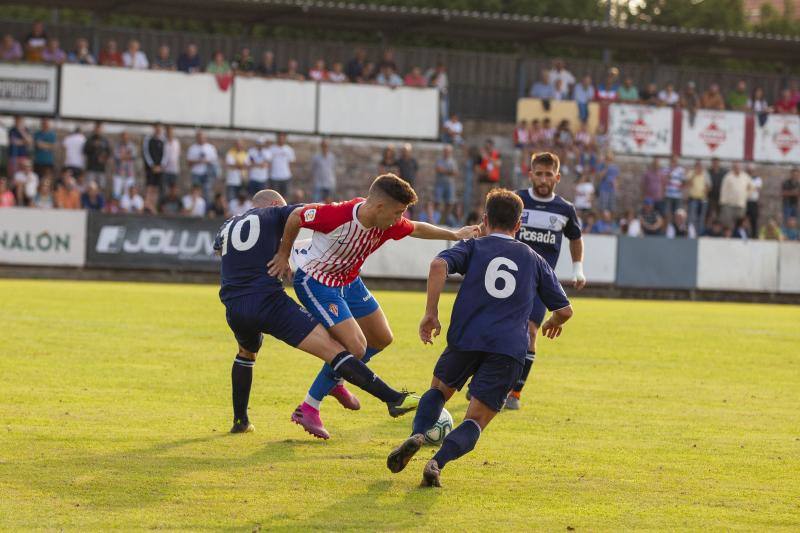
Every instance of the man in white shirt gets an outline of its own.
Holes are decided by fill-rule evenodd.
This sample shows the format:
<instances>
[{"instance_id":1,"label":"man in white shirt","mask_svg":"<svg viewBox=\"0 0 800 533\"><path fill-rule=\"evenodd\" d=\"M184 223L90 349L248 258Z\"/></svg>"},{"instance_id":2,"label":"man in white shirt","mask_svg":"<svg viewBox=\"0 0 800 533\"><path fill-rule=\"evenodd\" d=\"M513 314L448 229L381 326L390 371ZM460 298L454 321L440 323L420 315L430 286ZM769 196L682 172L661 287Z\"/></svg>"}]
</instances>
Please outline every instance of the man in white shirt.
<instances>
[{"instance_id":1,"label":"man in white shirt","mask_svg":"<svg viewBox=\"0 0 800 533\"><path fill-rule=\"evenodd\" d=\"M264 136L260 136L257 140L257 145L252 147L248 151L248 155L250 163L248 189L250 196L253 197L258 192L267 188L267 184L269 176L269 169L271 154L268 144L268 139Z\"/></svg>"},{"instance_id":2,"label":"man in white shirt","mask_svg":"<svg viewBox=\"0 0 800 533\"><path fill-rule=\"evenodd\" d=\"M210 198L211 190L217 173L218 153L214 145L208 142L205 134L201 131L197 131L196 136L196 142L190 146L187 152L187 162L190 166L191 178L192 185L198 185L202 187L205 198Z\"/></svg>"},{"instance_id":3,"label":"man in white shirt","mask_svg":"<svg viewBox=\"0 0 800 533\"><path fill-rule=\"evenodd\" d=\"M179 139L175 137L173 126L166 126L166 139L164 148L166 161L164 167L164 178L167 188L176 183L180 174L180 167L181 147Z\"/></svg>"},{"instance_id":4,"label":"man in white shirt","mask_svg":"<svg viewBox=\"0 0 800 533\"><path fill-rule=\"evenodd\" d=\"M64 166L72 171L72 175L77 179L84 173L85 165L84 146L86 142L86 137L80 130L80 128L76 128L73 132L68 135L63 139L62 144L65 153L64 160Z\"/></svg>"},{"instance_id":5,"label":"man in white shirt","mask_svg":"<svg viewBox=\"0 0 800 533\"><path fill-rule=\"evenodd\" d=\"M140 43L136 40L129 41L127 50L122 55L123 65L128 68L145 70L149 68L149 63L147 57L140 49Z\"/></svg>"},{"instance_id":6,"label":"man in white shirt","mask_svg":"<svg viewBox=\"0 0 800 533\"><path fill-rule=\"evenodd\" d=\"M183 214L192 217L201 218L205 216L206 212L206 201L202 195L202 190L200 186L193 185L190 193L184 196L182 200L183 210Z\"/></svg>"},{"instance_id":7,"label":"man in white shirt","mask_svg":"<svg viewBox=\"0 0 800 533\"><path fill-rule=\"evenodd\" d=\"M559 80L561 81L562 88L568 95L572 87L577 82L574 76L570 71L566 69L564 61L559 58L553 60L553 68L550 70L548 79L551 85L555 89Z\"/></svg>"},{"instance_id":8,"label":"man in white shirt","mask_svg":"<svg viewBox=\"0 0 800 533\"><path fill-rule=\"evenodd\" d=\"M463 124L461 123L457 114L452 114L448 120L444 122L443 129L442 142L459 145L463 144Z\"/></svg>"},{"instance_id":9,"label":"man in white shirt","mask_svg":"<svg viewBox=\"0 0 800 533\"><path fill-rule=\"evenodd\" d=\"M251 201L247 196L245 189L239 189L237 195L229 203L229 216L235 216L242 215L254 207Z\"/></svg>"},{"instance_id":10,"label":"man in white shirt","mask_svg":"<svg viewBox=\"0 0 800 533\"><path fill-rule=\"evenodd\" d=\"M144 208L144 202L143 198L139 193L136 185L130 185L120 199L119 204L120 209L122 212L133 213L142 213Z\"/></svg>"},{"instance_id":11,"label":"man in white shirt","mask_svg":"<svg viewBox=\"0 0 800 533\"><path fill-rule=\"evenodd\" d=\"M269 188L274 190L284 197L288 196L290 180L292 179L292 164L296 159L294 150L286 142L286 133L279 133L277 137L277 142L269 148L271 165L270 169Z\"/></svg>"},{"instance_id":12,"label":"man in white shirt","mask_svg":"<svg viewBox=\"0 0 800 533\"><path fill-rule=\"evenodd\" d=\"M748 196L752 189L752 181L750 175L743 171L739 162L735 162L732 166L731 170L725 175L722 181L720 195L720 222L727 228L733 229L736 225L745 215L745 210Z\"/></svg>"}]
</instances>

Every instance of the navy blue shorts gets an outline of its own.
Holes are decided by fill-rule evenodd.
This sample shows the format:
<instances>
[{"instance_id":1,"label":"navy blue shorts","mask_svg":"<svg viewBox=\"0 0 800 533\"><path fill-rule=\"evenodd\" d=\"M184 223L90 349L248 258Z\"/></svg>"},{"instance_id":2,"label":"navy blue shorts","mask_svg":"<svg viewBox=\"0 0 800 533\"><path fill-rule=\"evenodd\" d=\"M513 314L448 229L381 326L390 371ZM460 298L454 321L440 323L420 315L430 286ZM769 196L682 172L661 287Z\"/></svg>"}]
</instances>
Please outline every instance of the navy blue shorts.
<instances>
[{"instance_id":1,"label":"navy blue shorts","mask_svg":"<svg viewBox=\"0 0 800 533\"><path fill-rule=\"evenodd\" d=\"M479 351L460 351L447 348L439 358L434 369L434 376L449 387L460 390L472 376L469 388L470 395L479 400L495 411L499 411L503 408L507 396L521 376L523 371L523 364L510 356Z\"/></svg>"},{"instance_id":2,"label":"navy blue shorts","mask_svg":"<svg viewBox=\"0 0 800 533\"><path fill-rule=\"evenodd\" d=\"M541 325L544 319L547 310L544 304L541 300L537 294L534 298L534 303L532 311L529 317L529 321L533 322L539 325Z\"/></svg>"},{"instance_id":3,"label":"navy blue shorts","mask_svg":"<svg viewBox=\"0 0 800 533\"><path fill-rule=\"evenodd\" d=\"M261 346L263 338L262 332L268 334L294 347L301 343L317 325L319 322L282 290L272 294L243 296L226 302L226 317L228 324L240 346L251 352L258 352Z\"/></svg>"}]
</instances>

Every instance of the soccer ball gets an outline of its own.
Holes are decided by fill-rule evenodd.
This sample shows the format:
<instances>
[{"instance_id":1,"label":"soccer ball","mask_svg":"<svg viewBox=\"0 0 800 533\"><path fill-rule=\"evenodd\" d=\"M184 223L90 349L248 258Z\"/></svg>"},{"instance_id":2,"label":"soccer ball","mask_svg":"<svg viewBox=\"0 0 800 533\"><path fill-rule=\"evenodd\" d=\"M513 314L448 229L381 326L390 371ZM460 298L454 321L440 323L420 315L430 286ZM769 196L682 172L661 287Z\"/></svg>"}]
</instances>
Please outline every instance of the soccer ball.
<instances>
[{"instance_id":1,"label":"soccer ball","mask_svg":"<svg viewBox=\"0 0 800 533\"><path fill-rule=\"evenodd\" d=\"M426 443L432 445L440 446L442 442L447 435L453 428L453 419L451 415L447 410L443 408L440 417L433 427L427 431L424 435Z\"/></svg>"}]
</instances>

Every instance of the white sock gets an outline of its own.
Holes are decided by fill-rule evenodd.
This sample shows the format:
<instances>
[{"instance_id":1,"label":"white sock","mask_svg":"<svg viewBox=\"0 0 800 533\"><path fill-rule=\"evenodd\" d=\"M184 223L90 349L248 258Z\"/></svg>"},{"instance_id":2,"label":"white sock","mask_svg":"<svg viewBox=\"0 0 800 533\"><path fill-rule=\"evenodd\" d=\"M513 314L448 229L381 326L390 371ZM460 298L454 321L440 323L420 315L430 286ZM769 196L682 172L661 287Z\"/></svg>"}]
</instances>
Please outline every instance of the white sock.
<instances>
[{"instance_id":1,"label":"white sock","mask_svg":"<svg viewBox=\"0 0 800 533\"><path fill-rule=\"evenodd\" d=\"M314 398L311 395L307 394L306 399L305 397L304 403L318 410L320 409L321 401Z\"/></svg>"}]
</instances>

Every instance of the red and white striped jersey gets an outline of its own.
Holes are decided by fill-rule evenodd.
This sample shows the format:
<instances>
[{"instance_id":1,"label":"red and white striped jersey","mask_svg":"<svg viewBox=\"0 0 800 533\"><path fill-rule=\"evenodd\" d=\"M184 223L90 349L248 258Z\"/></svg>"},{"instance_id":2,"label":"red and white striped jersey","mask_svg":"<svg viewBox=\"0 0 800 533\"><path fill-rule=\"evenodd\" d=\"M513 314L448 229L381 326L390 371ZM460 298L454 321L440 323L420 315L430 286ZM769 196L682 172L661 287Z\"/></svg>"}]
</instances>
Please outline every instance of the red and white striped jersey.
<instances>
[{"instance_id":1,"label":"red and white striped jersey","mask_svg":"<svg viewBox=\"0 0 800 533\"><path fill-rule=\"evenodd\" d=\"M327 286L336 287L344 286L356 279L366 258L388 240L400 240L414 231L414 224L406 218L385 230L377 228L366 228L359 222L356 213L366 200L362 197L345 202L330 204L308 204L300 211L301 227L314 230L310 245L293 253L293 259L297 266L317 281Z\"/></svg>"}]
</instances>

